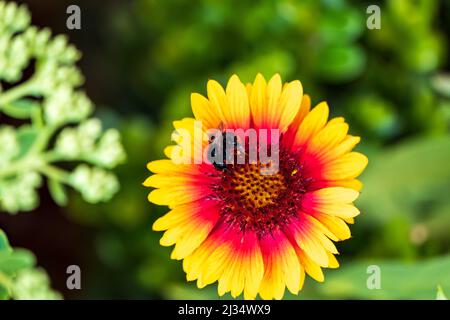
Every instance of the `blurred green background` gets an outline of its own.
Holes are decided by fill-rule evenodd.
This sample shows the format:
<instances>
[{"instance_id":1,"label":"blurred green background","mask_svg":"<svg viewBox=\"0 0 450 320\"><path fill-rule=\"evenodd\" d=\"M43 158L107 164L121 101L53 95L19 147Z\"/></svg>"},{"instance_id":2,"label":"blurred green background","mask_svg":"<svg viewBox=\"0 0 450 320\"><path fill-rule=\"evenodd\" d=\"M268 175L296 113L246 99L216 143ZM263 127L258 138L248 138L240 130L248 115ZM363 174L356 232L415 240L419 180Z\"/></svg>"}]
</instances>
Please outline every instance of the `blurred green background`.
<instances>
[{"instance_id":1,"label":"blurred green background","mask_svg":"<svg viewBox=\"0 0 450 320\"><path fill-rule=\"evenodd\" d=\"M158 242L161 234L151 231L152 222L168 209L149 204L146 199L148 191L140 185L148 174L145 163L163 157L162 148L170 143L171 121L191 115L189 100L191 91L204 93L207 79L214 78L224 84L232 73L237 73L243 81L252 81L258 71L268 77L278 71L284 80L300 79L314 104L327 99L335 116L345 116L351 126L351 133L363 138L358 150L369 155L369 166L361 178L366 187L357 203L362 212L352 229L353 238L339 244L341 269L325 271L325 284L318 284L309 277L299 297L286 295L287 298L335 298L435 299L437 285L441 285L448 296L450 292L450 73L449 68L450 2L433 0L356 1L342 0L284 0L246 1L179 0L87 1L27 0L35 24L41 27L48 26L56 33L65 33L84 54L79 65L86 77L85 89L97 106L97 114L104 122L121 130L128 157L127 163L116 169L123 188L110 203L90 206L74 193L67 208L60 208L51 201L46 190L41 191L41 207L31 213L2 217L2 228L8 232L11 244L32 249L40 265L47 269L56 288L67 298L118 298L217 299L216 284L200 290L186 280L180 262L169 259L171 248L161 247ZM68 291L65 286L66 267L71 264L80 265L82 272L82 291ZM65 10L69 4L79 4L82 15L82 30L67 31ZM368 290L366 267L372 264L381 266L381 290ZM366 8L375 3L381 7L381 30L368 30Z\"/></svg>"}]
</instances>

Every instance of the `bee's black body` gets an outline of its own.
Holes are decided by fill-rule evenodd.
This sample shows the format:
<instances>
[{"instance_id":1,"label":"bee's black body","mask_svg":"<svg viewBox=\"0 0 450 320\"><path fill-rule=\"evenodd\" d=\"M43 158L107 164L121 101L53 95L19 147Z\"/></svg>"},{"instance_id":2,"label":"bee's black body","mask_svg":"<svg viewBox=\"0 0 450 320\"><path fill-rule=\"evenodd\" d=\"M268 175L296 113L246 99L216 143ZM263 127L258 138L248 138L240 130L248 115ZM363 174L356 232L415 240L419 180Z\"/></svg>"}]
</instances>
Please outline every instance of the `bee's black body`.
<instances>
[{"instance_id":1,"label":"bee's black body","mask_svg":"<svg viewBox=\"0 0 450 320\"><path fill-rule=\"evenodd\" d=\"M218 140L215 136L211 137L209 142L212 149L209 154L209 160L217 170L223 171L227 171L227 164L233 164L235 160L234 155L241 151L242 151L240 146L238 140L237 136L230 132L223 131ZM218 161L214 158L216 158L218 148L222 148L222 158ZM231 148L235 151L230 154L228 152Z\"/></svg>"}]
</instances>

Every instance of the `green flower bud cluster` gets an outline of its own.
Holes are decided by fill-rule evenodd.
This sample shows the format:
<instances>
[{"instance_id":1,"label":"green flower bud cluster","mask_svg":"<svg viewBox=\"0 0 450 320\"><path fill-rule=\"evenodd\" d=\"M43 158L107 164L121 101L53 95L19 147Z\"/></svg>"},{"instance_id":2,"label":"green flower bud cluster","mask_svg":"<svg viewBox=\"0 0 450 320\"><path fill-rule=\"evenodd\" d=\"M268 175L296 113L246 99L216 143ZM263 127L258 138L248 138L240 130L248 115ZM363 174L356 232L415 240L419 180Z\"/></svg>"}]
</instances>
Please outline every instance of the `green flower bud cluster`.
<instances>
[{"instance_id":1,"label":"green flower bud cluster","mask_svg":"<svg viewBox=\"0 0 450 320\"><path fill-rule=\"evenodd\" d=\"M0 197L2 204L2 208L11 213L15 213L19 211L28 211L33 209L39 200L36 189L40 187L42 182L41 176L35 172L30 171L19 174L10 180L0 180Z\"/></svg>"},{"instance_id":2,"label":"green flower bud cluster","mask_svg":"<svg viewBox=\"0 0 450 320\"><path fill-rule=\"evenodd\" d=\"M13 37L14 33L24 30L30 23L30 18L27 9L23 6L19 7L13 3L6 4L3 1L0 5L0 79L4 79L11 82L19 79L22 71L25 67L30 57L27 47L25 37L21 36Z\"/></svg>"},{"instance_id":3,"label":"green flower bud cluster","mask_svg":"<svg viewBox=\"0 0 450 320\"><path fill-rule=\"evenodd\" d=\"M86 165L79 165L70 176L72 186L80 192L86 201L93 203L110 200L113 194L117 192L119 188L119 184L116 176L100 168L96 167L92 168Z\"/></svg>"},{"instance_id":4,"label":"green flower bud cluster","mask_svg":"<svg viewBox=\"0 0 450 320\"><path fill-rule=\"evenodd\" d=\"M45 58L51 61L69 65L77 61L81 57L81 53L73 46L69 44L66 36L62 35L58 35L52 38L51 31L46 28L40 30L33 26L31 26L24 32L24 37L27 41L28 49L32 51L34 55L40 58Z\"/></svg>"},{"instance_id":5,"label":"green flower bud cluster","mask_svg":"<svg viewBox=\"0 0 450 320\"><path fill-rule=\"evenodd\" d=\"M62 299L61 294L55 291L50 288L50 280L46 272L42 269L38 268L32 269L27 269L19 271L15 278L12 288L13 295L16 300L58 300Z\"/></svg>"},{"instance_id":6,"label":"green flower bud cluster","mask_svg":"<svg viewBox=\"0 0 450 320\"><path fill-rule=\"evenodd\" d=\"M18 300L27 299L25 300L40 299L53 300L62 298L61 294L51 289L49 277L43 269L36 267L36 259L32 253L26 250L11 247L5 233L0 228L0 300L12 298Z\"/></svg>"},{"instance_id":7,"label":"green flower bud cluster","mask_svg":"<svg viewBox=\"0 0 450 320\"><path fill-rule=\"evenodd\" d=\"M56 125L81 121L87 118L92 111L92 103L83 92L74 92L70 86L61 86L54 91L44 103L44 118L49 124Z\"/></svg>"},{"instance_id":8,"label":"green flower bud cluster","mask_svg":"<svg viewBox=\"0 0 450 320\"><path fill-rule=\"evenodd\" d=\"M113 168L125 160L125 152L120 141L120 133L115 129L108 129L102 133L102 126L100 120L93 118L82 123L78 126L74 128L67 128L63 130L56 141L55 150L59 156L69 159L82 159L96 165L107 168Z\"/></svg>"},{"instance_id":9,"label":"green flower bud cluster","mask_svg":"<svg viewBox=\"0 0 450 320\"><path fill-rule=\"evenodd\" d=\"M9 126L0 127L0 156L0 168L4 166L8 163L15 157L16 157L20 150L18 141L17 140L16 133L13 127Z\"/></svg>"},{"instance_id":10,"label":"green flower bud cluster","mask_svg":"<svg viewBox=\"0 0 450 320\"><path fill-rule=\"evenodd\" d=\"M30 21L30 16L28 11L25 6L18 6L14 3L10 3L0 2L0 31L3 35L4 32L14 33L25 29L29 25Z\"/></svg>"},{"instance_id":11,"label":"green flower bud cluster","mask_svg":"<svg viewBox=\"0 0 450 320\"><path fill-rule=\"evenodd\" d=\"M63 96L64 89L60 89L61 85L62 86L68 85L74 87L79 86L83 81L83 77L79 71L75 66L69 66L59 65L53 60L49 60L37 65L37 70L33 80L34 82L39 84L39 89L42 94L52 95L52 93L59 94Z\"/></svg>"},{"instance_id":12,"label":"green flower bud cluster","mask_svg":"<svg viewBox=\"0 0 450 320\"><path fill-rule=\"evenodd\" d=\"M79 191L85 200L92 203L109 200L119 190L119 184L114 174L109 171L126 159L119 132L115 129L103 130L100 119L89 118L93 112L93 104L80 87L84 78L75 64L81 55L77 49L68 43L67 37L62 35L52 36L50 29L40 29L30 24L30 16L26 7L0 1L0 81L11 84L6 90L0 87L0 211L6 211L10 213L33 210L39 203L38 189L44 181L56 203L64 206L67 201L67 186ZM16 126L1 124L3 115L20 120L21 125ZM35 73L23 80L23 71L31 66Z\"/></svg>"}]
</instances>

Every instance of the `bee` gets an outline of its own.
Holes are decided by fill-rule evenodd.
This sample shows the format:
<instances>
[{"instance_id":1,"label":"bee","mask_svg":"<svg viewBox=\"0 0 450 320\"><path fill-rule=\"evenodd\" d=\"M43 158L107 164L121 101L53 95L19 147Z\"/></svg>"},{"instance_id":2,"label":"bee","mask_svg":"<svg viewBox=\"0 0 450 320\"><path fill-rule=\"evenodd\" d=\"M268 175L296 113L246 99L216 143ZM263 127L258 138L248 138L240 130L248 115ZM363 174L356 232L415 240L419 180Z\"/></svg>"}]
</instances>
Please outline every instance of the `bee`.
<instances>
[{"instance_id":1,"label":"bee","mask_svg":"<svg viewBox=\"0 0 450 320\"><path fill-rule=\"evenodd\" d=\"M216 170L223 171L227 171L228 167L226 166L229 164L234 164L235 162L234 156L238 155L246 154L244 148L239 142L238 137L233 133L223 129L222 123L219 127L221 134L217 137L213 135L209 139L208 161L212 163ZM222 155L220 159L216 159L218 155ZM221 149L221 154L217 152Z\"/></svg>"}]
</instances>

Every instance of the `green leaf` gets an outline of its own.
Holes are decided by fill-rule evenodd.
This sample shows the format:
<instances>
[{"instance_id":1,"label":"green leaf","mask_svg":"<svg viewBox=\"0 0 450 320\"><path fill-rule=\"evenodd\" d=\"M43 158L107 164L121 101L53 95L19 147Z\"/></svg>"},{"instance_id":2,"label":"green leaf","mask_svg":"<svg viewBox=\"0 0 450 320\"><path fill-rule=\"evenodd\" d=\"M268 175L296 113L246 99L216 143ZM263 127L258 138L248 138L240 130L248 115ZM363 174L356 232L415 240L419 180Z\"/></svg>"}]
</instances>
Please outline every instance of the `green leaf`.
<instances>
[{"instance_id":1,"label":"green leaf","mask_svg":"<svg viewBox=\"0 0 450 320\"><path fill-rule=\"evenodd\" d=\"M10 292L11 281L7 275L1 271L0 272L0 300L4 300L8 298L9 298ZM12 249L9 244L9 242L7 238L5 233L0 228L0 258L2 254L8 255L12 253Z\"/></svg>"},{"instance_id":2,"label":"green leaf","mask_svg":"<svg viewBox=\"0 0 450 320\"><path fill-rule=\"evenodd\" d=\"M442 288L440 285L438 285L437 290L436 300L448 300L448 298L446 297Z\"/></svg>"},{"instance_id":3,"label":"green leaf","mask_svg":"<svg viewBox=\"0 0 450 320\"><path fill-rule=\"evenodd\" d=\"M383 151L378 154L369 156L369 165L361 178L365 186L358 201L366 220L385 222L398 215L410 218L421 217L424 213L420 205L424 203L448 201L448 192L450 185L450 168L448 164L450 157L450 135L434 138L429 137L412 140Z\"/></svg>"},{"instance_id":4,"label":"green leaf","mask_svg":"<svg viewBox=\"0 0 450 320\"><path fill-rule=\"evenodd\" d=\"M325 282L318 286L320 292L331 298L345 299L349 298L362 299L433 299L436 294L436 286L438 283L445 287L450 287L450 255L412 263L403 262L385 261L369 261L345 262L341 268L332 272L327 273ZM368 278L373 274L367 272L369 265L375 265L380 268L381 282L381 289L369 289L367 285Z\"/></svg>"},{"instance_id":5,"label":"green leaf","mask_svg":"<svg viewBox=\"0 0 450 320\"><path fill-rule=\"evenodd\" d=\"M53 199L59 206L63 206L67 205L68 199L66 191L63 185L58 181L53 179L49 179L48 182L48 187L51 195Z\"/></svg>"},{"instance_id":6,"label":"green leaf","mask_svg":"<svg viewBox=\"0 0 450 320\"><path fill-rule=\"evenodd\" d=\"M330 46L326 46L318 52L315 67L318 76L325 81L330 82L340 82L353 80L363 72L366 58L363 50L359 46L353 45L334 45Z\"/></svg>"},{"instance_id":7,"label":"green leaf","mask_svg":"<svg viewBox=\"0 0 450 320\"><path fill-rule=\"evenodd\" d=\"M13 102L4 106L2 110L5 114L11 117L18 119L29 119L35 111L36 110L40 108L40 106L38 102L28 99L22 99Z\"/></svg>"},{"instance_id":8,"label":"green leaf","mask_svg":"<svg viewBox=\"0 0 450 320\"><path fill-rule=\"evenodd\" d=\"M9 298L11 292L10 291L11 284L12 284L10 279L7 275L2 272L0 272L0 300L5 300Z\"/></svg>"},{"instance_id":9,"label":"green leaf","mask_svg":"<svg viewBox=\"0 0 450 320\"><path fill-rule=\"evenodd\" d=\"M331 43L349 43L359 37L364 30L365 25L363 16L361 15L361 11L353 8L343 8L336 10L324 11L323 15L319 24L318 25L318 32L323 41Z\"/></svg>"},{"instance_id":10,"label":"green leaf","mask_svg":"<svg viewBox=\"0 0 450 320\"><path fill-rule=\"evenodd\" d=\"M16 249L12 252L0 252L0 271L6 274L12 274L19 270L31 267L35 265L35 258L32 253L26 250L22 249Z\"/></svg>"},{"instance_id":11,"label":"green leaf","mask_svg":"<svg viewBox=\"0 0 450 320\"><path fill-rule=\"evenodd\" d=\"M27 153L35 141L38 135L38 131L31 126L27 125L26 126L22 126L18 129L17 134L18 139L20 147L20 152L19 157L20 157Z\"/></svg>"},{"instance_id":12,"label":"green leaf","mask_svg":"<svg viewBox=\"0 0 450 320\"><path fill-rule=\"evenodd\" d=\"M9 242L7 238L5 233L0 228L0 253L5 252L7 252L8 253L12 251L11 246L10 248Z\"/></svg>"},{"instance_id":13,"label":"green leaf","mask_svg":"<svg viewBox=\"0 0 450 320\"><path fill-rule=\"evenodd\" d=\"M6 287L5 287L0 284L0 300L5 300L9 298L9 292Z\"/></svg>"}]
</instances>

